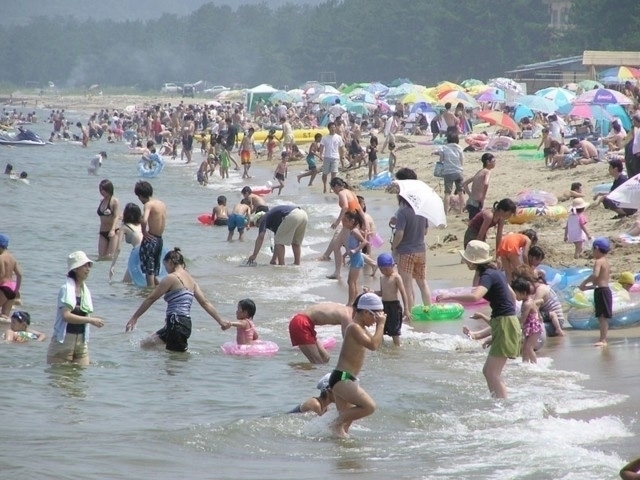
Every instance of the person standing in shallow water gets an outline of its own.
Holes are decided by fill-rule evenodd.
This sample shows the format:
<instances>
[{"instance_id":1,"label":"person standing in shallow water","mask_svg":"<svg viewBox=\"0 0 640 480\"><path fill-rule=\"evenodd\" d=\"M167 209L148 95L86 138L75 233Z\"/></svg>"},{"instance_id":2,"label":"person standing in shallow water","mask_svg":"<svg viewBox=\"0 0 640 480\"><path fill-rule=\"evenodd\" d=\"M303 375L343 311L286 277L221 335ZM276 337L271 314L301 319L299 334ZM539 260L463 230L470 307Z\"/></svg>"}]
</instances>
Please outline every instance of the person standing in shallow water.
<instances>
[{"instance_id":1,"label":"person standing in shallow water","mask_svg":"<svg viewBox=\"0 0 640 480\"><path fill-rule=\"evenodd\" d=\"M119 205L119 201L114 195L114 187L111 181L105 179L100 182L99 187L99 191L102 197L97 209L97 214L100 219L100 224L98 250L98 257L100 260L107 259L111 259L117 246L117 233Z\"/></svg>"},{"instance_id":2,"label":"person standing in shallow water","mask_svg":"<svg viewBox=\"0 0 640 480\"><path fill-rule=\"evenodd\" d=\"M134 329L139 319L149 308L152 304L162 296L167 303L165 326L141 342L141 347L146 348L164 344L167 350L179 352L185 352L188 348L188 340L191 334L192 325L190 312L194 297L202 307L220 326L224 330L230 328L230 323L223 321L214 306L204 295L198 285L185 268L184 258L179 248L175 248L164 256L163 262L168 273L159 284L143 302L126 324L125 331L129 332Z\"/></svg>"},{"instance_id":3,"label":"person standing in shallow water","mask_svg":"<svg viewBox=\"0 0 640 480\"><path fill-rule=\"evenodd\" d=\"M152 198L153 194L153 187L148 181L138 181L135 186L134 192L138 198L144 205L144 209L142 221L142 228L143 238L140 244L140 256L141 268L145 275L148 286L154 286L158 284L158 280L163 244L162 236L164 232L166 224L166 205L162 201Z\"/></svg>"}]
</instances>

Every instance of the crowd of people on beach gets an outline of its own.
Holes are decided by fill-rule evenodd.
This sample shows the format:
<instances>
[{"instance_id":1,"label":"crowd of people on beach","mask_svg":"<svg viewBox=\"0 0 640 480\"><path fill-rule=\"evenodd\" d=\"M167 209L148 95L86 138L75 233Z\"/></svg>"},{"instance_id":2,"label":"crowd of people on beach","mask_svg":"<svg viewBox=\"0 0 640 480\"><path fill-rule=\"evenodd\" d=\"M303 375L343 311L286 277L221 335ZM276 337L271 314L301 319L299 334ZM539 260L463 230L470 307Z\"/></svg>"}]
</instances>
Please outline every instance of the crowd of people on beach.
<instances>
[{"instance_id":1,"label":"crowd of people on beach","mask_svg":"<svg viewBox=\"0 0 640 480\"><path fill-rule=\"evenodd\" d=\"M508 393L501 373L508 359L522 355L523 361L534 363L546 323L553 334L563 336L564 315L559 297L546 282L544 271L537 268L546 256L533 229L504 235L503 227L519 208L513 199L503 198L487 209L485 203L497 157L491 151L480 154L481 168L470 177L464 177L465 156L472 150L460 147L461 136L471 131L472 119L464 107L454 109L448 103L429 125L420 116L410 131L444 139L435 152L444 184L444 211L469 216L460 258L474 273L473 288L466 294L439 294L433 301L427 279L425 238L429 225L397 191L398 210L388 223L393 230L391 251L373 255L372 241L377 234L363 196L357 194L339 173L367 165L370 179L378 174L378 154L389 150L388 172L398 181L418 179L415 170L396 167L397 137L408 130L401 103L390 116L377 112L365 119L356 115L279 104L259 104L251 117L239 106L160 105L131 112L104 109L91 115L74 137L64 111L52 111L49 121L54 125L50 140L75 139L85 146L107 135L107 142L126 142L142 156L157 152L192 162L195 137L199 134L203 159L196 176L203 186L218 170L221 178L228 177L230 166L243 167L242 179L250 179L251 162L264 146L270 162L282 148L273 174L279 196L284 191L289 160L305 158L308 169L296 179L309 178L309 187L320 174L324 192L336 194L339 212L331 227L335 232L320 261L333 261L334 271L326 277L341 280L343 267L348 266L344 305L328 302L315 304L294 315L289 324L290 341L313 364L326 364L331 358L316 332L316 326L341 325L343 341L336 367L318 386L321 395L302 402L294 411L324 413L333 401L340 413L332 428L340 436L347 435L352 422L375 412L375 402L356 381L364 362L364 351L378 349L385 334L399 347L403 322L410 322L412 309L416 304L413 282L417 285L424 306L443 301L475 302L483 298L490 302L490 316L474 315L487 321L487 328L473 332L464 326L464 334L490 348L483 372L492 396L505 399ZM163 249L167 212L164 202L154 197L152 183L142 180L133 189L143 208L132 202L121 208L109 179L100 181L98 259L112 262L108 276L111 281L123 242L139 248L140 269L151 292L127 322L126 331L134 330L140 317L162 296L167 304L165 326L141 342L141 347L164 346L167 350L186 352L191 332L191 307L194 298L224 331L235 326L238 345L250 345L259 339L254 322L257 307L251 299L239 300L234 321L224 320L186 269L181 249ZM301 265L301 248L309 219L306 211L296 205L269 206L264 198L245 185L240 203L227 206L227 198L220 195L210 217L213 225L227 228L229 242L237 230L240 241L251 227L259 230L246 263L254 263L262 250L268 229L275 236L270 264L285 265L285 247L291 246L294 265ZM93 262L82 250L69 254L67 279L59 291L57 312L47 362L89 365L89 326L102 327L105 321L93 315L93 305L87 281ZM608 321L612 317L611 270L606 257L612 247L606 238L593 238L587 226L585 199L578 181L567 194L573 205L565 227L565 241L574 243L576 259L589 244L594 258L593 272L578 287L594 289L594 314L600 325L599 347L607 344ZM8 250L9 237L0 234L0 307L11 328L5 334L6 341L44 340L45 334L29 330L29 312L11 310L19 299L23 273L18 263ZM601 152L588 138L572 139L566 147L554 115L528 120L523 126L545 121L539 146L550 169L566 168L601 160ZM614 181L611 192L630 176L640 171L640 114L633 114L633 129L625 133L618 122L612 122L610 135L600 143L613 152L626 147L623 157L610 156L608 170ZM296 145L291 131L296 128L317 126L326 114L328 134L316 133L306 153ZM380 272L380 289L361 291L360 276L366 266L373 276ZM619 208L603 194L593 200L623 217L636 212ZM88 174L97 175L108 154L101 152L89 163ZM257 147L252 137L257 125L270 129L262 145ZM495 230L495 255L487 242L490 230ZM131 281L132 272L126 271L123 281ZM619 279L629 285L627 271Z\"/></svg>"}]
</instances>

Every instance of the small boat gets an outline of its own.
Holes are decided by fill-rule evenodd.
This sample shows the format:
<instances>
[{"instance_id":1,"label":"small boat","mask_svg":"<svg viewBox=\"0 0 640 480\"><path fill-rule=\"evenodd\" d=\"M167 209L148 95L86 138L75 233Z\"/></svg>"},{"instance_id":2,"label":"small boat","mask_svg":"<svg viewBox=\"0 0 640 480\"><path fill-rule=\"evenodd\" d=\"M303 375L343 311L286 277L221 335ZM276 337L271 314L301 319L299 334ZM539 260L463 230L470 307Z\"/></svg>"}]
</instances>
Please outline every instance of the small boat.
<instances>
[{"instance_id":1,"label":"small boat","mask_svg":"<svg viewBox=\"0 0 640 480\"><path fill-rule=\"evenodd\" d=\"M47 144L44 140L31 130L25 129L18 127L18 132L14 133L0 133L0 145L21 146L43 146Z\"/></svg>"}]
</instances>

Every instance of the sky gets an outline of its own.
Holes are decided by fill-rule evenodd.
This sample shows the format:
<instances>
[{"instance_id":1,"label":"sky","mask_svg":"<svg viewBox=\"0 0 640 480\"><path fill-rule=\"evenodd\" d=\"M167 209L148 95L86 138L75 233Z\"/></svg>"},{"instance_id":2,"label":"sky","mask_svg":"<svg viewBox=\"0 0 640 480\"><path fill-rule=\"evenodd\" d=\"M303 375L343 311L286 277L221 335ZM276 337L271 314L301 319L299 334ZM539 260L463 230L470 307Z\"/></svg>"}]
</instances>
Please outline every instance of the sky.
<instances>
[{"instance_id":1,"label":"sky","mask_svg":"<svg viewBox=\"0 0 640 480\"><path fill-rule=\"evenodd\" d=\"M174 14L182 16L188 15L204 4L211 3L218 5L228 5L234 8L244 4L257 4L264 3L272 7L277 7L287 3L318 5L326 0L28 0L23 2L9 1L2 2L0 21L0 25L25 24L32 16L74 16L79 19L85 19L90 18L96 20L110 19L115 21L136 20L141 20L160 17L164 13Z\"/></svg>"}]
</instances>

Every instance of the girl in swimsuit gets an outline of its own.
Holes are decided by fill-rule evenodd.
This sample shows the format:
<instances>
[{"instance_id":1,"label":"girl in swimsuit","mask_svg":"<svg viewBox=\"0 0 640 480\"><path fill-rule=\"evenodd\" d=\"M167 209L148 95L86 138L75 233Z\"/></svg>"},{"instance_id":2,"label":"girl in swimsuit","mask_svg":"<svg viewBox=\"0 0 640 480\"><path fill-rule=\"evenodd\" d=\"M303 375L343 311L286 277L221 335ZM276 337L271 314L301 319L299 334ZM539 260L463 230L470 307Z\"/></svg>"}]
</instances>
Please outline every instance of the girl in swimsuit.
<instances>
[{"instance_id":1,"label":"girl in swimsuit","mask_svg":"<svg viewBox=\"0 0 640 480\"><path fill-rule=\"evenodd\" d=\"M117 228L118 208L119 204L118 199L113 196L114 192L114 186L109 180L105 179L100 182L99 187L99 191L103 198L99 204L97 211L100 221L98 252L98 260L111 259L117 245Z\"/></svg>"},{"instance_id":2,"label":"girl in swimsuit","mask_svg":"<svg viewBox=\"0 0 640 480\"><path fill-rule=\"evenodd\" d=\"M124 207L122 222L118 232L116 246L109 272L109 281L111 281L115 271L115 265L118 258L123 240L127 243L134 247L138 246L141 242L143 238L141 224L142 214L140 207L133 203L129 203ZM125 283L131 283L132 281L128 268L127 268L122 281Z\"/></svg>"},{"instance_id":3,"label":"girl in swimsuit","mask_svg":"<svg viewBox=\"0 0 640 480\"><path fill-rule=\"evenodd\" d=\"M511 286L516 296L517 300L522 301L520 318L520 322L522 326L522 335L524 339L522 350L522 356L523 362L537 363L537 357L534 350L542 333L543 328L538 309L533 296L535 289L531 283L522 277L518 277L511 282Z\"/></svg>"}]
</instances>

